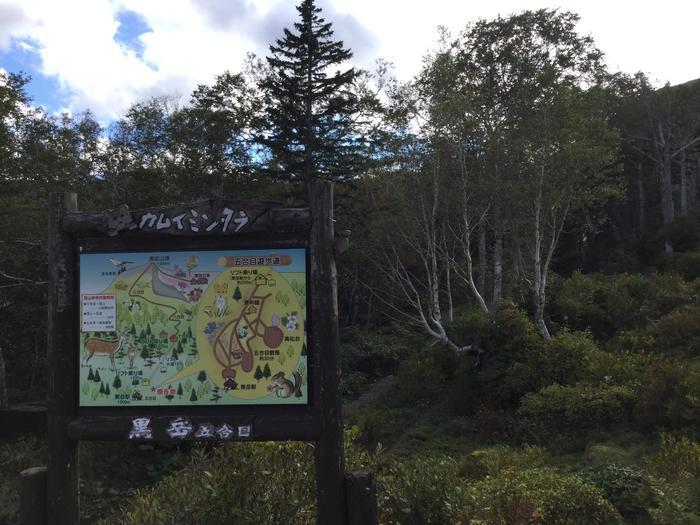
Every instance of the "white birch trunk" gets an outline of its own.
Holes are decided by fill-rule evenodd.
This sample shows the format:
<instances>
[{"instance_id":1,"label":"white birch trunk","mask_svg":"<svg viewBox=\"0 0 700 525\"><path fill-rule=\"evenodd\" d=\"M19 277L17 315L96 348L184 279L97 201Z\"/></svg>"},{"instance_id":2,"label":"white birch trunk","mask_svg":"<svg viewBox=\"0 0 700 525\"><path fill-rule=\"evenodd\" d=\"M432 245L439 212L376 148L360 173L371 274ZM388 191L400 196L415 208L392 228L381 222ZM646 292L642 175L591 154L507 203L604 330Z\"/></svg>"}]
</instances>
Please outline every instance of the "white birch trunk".
<instances>
[{"instance_id":1,"label":"white birch trunk","mask_svg":"<svg viewBox=\"0 0 700 525\"><path fill-rule=\"evenodd\" d=\"M502 256L503 242L502 227L500 211L500 207L497 205L494 211L494 249L493 260L494 264L493 269L493 287L492 304L496 304L501 300L502 294Z\"/></svg>"},{"instance_id":2,"label":"white birch trunk","mask_svg":"<svg viewBox=\"0 0 700 525\"><path fill-rule=\"evenodd\" d=\"M487 263L486 254L486 229L485 222L483 219L479 224L478 229L479 233L478 244L478 262L479 266L478 281L478 290L480 295L484 297L486 290L486 267Z\"/></svg>"}]
</instances>

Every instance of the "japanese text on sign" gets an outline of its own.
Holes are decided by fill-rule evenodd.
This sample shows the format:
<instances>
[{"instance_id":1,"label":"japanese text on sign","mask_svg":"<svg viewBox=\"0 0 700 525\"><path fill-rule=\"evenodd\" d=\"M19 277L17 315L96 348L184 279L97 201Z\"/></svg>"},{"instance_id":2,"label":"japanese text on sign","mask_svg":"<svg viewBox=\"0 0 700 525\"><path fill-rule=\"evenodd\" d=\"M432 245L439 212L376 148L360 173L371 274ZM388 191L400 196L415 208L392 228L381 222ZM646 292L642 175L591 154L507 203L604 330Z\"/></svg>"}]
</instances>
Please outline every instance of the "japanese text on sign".
<instances>
[{"instance_id":1,"label":"japanese text on sign","mask_svg":"<svg viewBox=\"0 0 700 525\"><path fill-rule=\"evenodd\" d=\"M110 332L116 330L116 296L112 294L100 294L98 295L81 295L82 323L82 331L101 332Z\"/></svg>"}]
</instances>

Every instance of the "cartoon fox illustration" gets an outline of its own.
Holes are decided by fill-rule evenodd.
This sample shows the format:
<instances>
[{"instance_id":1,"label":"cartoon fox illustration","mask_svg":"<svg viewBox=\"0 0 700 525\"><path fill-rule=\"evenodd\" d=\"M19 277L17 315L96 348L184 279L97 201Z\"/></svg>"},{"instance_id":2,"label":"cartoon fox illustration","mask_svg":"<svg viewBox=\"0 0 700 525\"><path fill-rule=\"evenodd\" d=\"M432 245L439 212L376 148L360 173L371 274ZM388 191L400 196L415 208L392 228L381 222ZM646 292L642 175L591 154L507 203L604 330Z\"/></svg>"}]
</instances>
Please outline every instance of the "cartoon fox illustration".
<instances>
[{"instance_id":1,"label":"cartoon fox illustration","mask_svg":"<svg viewBox=\"0 0 700 525\"><path fill-rule=\"evenodd\" d=\"M302 385L302 375L297 371L293 371L294 383L285 378L285 373L281 371L271 377L271 384L267 386L268 391L272 392L274 391L279 398L288 398L290 397L299 391Z\"/></svg>"},{"instance_id":2,"label":"cartoon fox illustration","mask_svg":"<svg viewBox=\"0 0 700 525\"><path fill-rule=\"evenodd\" d=\"M214 289L216 297L213 305L205 307L204 312L209 316L221 317L226 314L227 306L227 301L226 296L228 289L228 284L224 283L222 284L214 283Z\"/></svg>"}]
</instances>

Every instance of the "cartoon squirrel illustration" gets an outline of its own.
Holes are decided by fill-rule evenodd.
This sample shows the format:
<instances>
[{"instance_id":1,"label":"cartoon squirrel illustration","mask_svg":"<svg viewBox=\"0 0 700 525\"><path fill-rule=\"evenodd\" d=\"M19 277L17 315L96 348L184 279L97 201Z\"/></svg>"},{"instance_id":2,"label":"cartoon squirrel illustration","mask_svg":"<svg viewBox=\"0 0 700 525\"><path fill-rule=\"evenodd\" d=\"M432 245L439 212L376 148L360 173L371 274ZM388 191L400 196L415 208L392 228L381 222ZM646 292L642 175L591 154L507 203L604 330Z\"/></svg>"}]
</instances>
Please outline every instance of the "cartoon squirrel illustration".
<instances>
[{"instance_id":1,"label":"cartoon squirrel illustration","mask_svg":"<svg viewBox=\"0 0 700 525\"><path fill-rule=\"evenodd\" d=\"M271 377L271 383L267 388L270 392L274 391L279 398L288 398L290 397L300 390L302 383L302 375L297 371L293 371L294 383L285 378L284 372L280 371Z\"/></svg>"}]
</instances>

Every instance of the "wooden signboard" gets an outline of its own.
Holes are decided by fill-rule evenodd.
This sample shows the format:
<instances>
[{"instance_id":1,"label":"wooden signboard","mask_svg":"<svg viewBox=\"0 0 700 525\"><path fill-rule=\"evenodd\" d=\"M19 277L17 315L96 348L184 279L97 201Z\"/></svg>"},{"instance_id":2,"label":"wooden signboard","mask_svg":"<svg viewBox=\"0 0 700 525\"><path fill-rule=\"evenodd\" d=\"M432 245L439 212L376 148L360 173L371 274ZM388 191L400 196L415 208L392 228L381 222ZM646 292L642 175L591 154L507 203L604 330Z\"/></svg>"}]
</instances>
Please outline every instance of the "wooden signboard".
<instances>
[{"instance_id":1,"label":"wooden signboard","mask_svg":"<svg viewBox=\"0 0 700 525\"><path fill-rule=\"evenodd\" d=\"M205 201L171 207L129 211L125 206L109 212L79 212L74 194L52 194L50 201L49 257L49 350L50 370L48 436L49 440L48 515L51 523L75 524L79 516L77 443L81 440L189 441L272 440L315 440L319 523L338 524L345 520L342 436L332 192L331 183L317 182L312 187L310 208L285 208L271 202Z\"/></svg>"}]
</instances>

